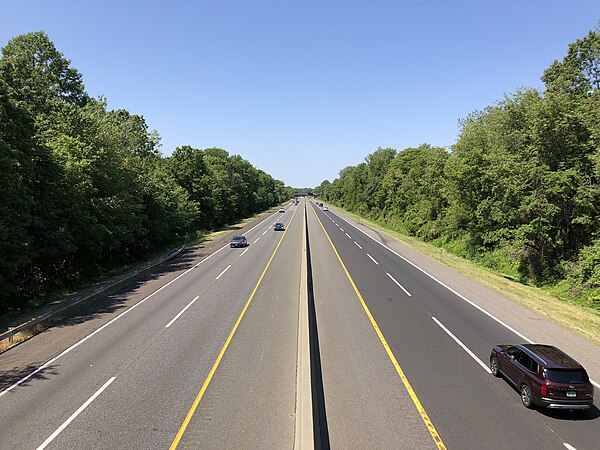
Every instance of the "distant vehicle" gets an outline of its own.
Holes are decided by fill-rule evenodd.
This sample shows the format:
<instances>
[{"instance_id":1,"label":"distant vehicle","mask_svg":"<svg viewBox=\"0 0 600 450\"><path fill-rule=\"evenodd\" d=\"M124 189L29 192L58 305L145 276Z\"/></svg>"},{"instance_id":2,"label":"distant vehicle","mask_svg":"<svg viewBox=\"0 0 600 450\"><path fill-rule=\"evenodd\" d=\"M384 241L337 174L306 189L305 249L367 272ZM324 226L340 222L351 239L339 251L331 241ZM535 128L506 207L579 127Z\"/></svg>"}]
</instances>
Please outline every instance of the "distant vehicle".
<instances>
[{"instance_id":1,"label":"distant vehicle","mask_svg":"<svg viewBox=\"0 0 600 450\"><path fill-rule=\"evenodd\" d=\"M319 207L323 207L323 203L321 202L319 202L318 205Z\"/></svg>"},{"instance_id":2,"label":"distant vehicle","mask_svg":"<svg viewBox=\"0 0 600 450\"><path fill-rule=\"evenodd\" d=\"M592 407L594 389L584 368L575 360L561 350L551 345L535 344L520 344L518 345L497 345L492 348L490 358L490 368L492 375L498 377L502 376L520 392L522 404L529 409L538 406L553 409L582 410Z\"/></svg>"},{"instance_id":3,"label":"distant vehicle","mask_svg":"<svg viewBox=\"0 0 600 450\"><path fill-rule=\"evenodd\" d=\"M235 236L231 239L230 246L231 248L238 247L245 247L249 245L245 236Z\"/></svg>"},{"instance_id":4,"label":"distant vehicle","mask_svg":"<svg viewBox=\"0 0 600 450\"><path fill-rule=\"evenodd\" d=\"M285 229L285 227L283 223L278 222L274 224L274 231L284 231Z\"/></svg>"},{"instance_id":5,"label":"distant vehicle","mask_svg":"<svg viewBox=\"0 0 600 450\"><path fill-rule=\"evenodd\" d=\"M329 211L328 207L326 206L324 206L323 209L323 211Z\"/></svg>"},{"instance_id":6,"label":"distant vehicle","mask_svg":"<svg viewBox=\"0 0 600 450\"><path fill-rule=\"evenodd\" d=\"M280 208L278 212L281 213L285 213L285 209L284 208Z\"/></svg>"}]
</instances>

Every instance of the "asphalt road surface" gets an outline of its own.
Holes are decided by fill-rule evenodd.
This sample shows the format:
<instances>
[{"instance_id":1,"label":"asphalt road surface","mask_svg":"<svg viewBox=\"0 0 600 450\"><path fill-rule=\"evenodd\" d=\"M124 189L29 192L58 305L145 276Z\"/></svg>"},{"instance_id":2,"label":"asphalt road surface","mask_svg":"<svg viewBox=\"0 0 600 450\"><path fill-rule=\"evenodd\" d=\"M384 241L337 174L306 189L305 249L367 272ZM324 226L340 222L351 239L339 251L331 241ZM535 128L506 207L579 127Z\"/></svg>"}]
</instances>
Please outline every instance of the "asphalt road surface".
<instances>
[{"instance_id":1,"label":"asphalt road surface","mask_svg":"<svg viewBox=\"0 0 600 450\"><path fill-rule=\"evenodd\" d=\"M578 415L524 409L517 392L504 381L490 376L487 364L492 344L525 341L529 330L518 329L468 301L368 235L350 219L304 200L299 206L288 205L284 214L275 213L234 234L245 234L250 245L245 248L230 248L228 243L185 255L131 288L107 299L103 304L41 334L0 355L0 449L274 448L293 448L297 431L298 318L303 305L302 286L307 284L313 315L312 341L316 343L317 373L313 370L313 416L321 428L316 447L348 449L382 448L389 449L441 448L460 449L596 449L600 440L600 413L597 408ZM301 276L302 243L306 237L309 251L308 281ZM286 224L285 232L272 230L276 220Z\"/></svg>"}]
</instances>

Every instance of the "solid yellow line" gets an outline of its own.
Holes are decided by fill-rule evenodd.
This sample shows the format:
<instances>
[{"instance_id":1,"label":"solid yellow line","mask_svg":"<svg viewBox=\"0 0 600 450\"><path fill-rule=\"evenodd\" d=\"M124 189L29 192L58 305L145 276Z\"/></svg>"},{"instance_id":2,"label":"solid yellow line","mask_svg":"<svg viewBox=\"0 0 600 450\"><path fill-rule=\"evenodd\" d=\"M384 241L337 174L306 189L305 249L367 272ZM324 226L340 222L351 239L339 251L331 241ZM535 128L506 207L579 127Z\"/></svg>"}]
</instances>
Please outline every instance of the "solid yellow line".
<instances>
[{"instance_id":1,"label":"solid yellow line","mask_svg":"<svg viewBox=\"0 0 600 450\"><path fill-rule=\"evenodd\" d=\"M366 313L381 342L405 387L430 434L436 444L438 449L447 449L417 396L404 372L400 366L381 331L364 300L341 258L336 248L311 204L313 211L336 255L343 269Z\"/></svg>"},{"instance_id":2,"label":"solid yellow line","mask_svg":"<svg viewBox=\"0 0 600 450\"><path fill-rule=\"evenodd\" d=\"M205 380L188 413L175 438L170 447L170 450L176 449L200 402L216 371L241 321L270 265L290 225L287 226L267 264L253 290L250 296L223 346L217 358ZM289 223L291 224L298 208L296 208Z\"/></svg>"}]
</instances>

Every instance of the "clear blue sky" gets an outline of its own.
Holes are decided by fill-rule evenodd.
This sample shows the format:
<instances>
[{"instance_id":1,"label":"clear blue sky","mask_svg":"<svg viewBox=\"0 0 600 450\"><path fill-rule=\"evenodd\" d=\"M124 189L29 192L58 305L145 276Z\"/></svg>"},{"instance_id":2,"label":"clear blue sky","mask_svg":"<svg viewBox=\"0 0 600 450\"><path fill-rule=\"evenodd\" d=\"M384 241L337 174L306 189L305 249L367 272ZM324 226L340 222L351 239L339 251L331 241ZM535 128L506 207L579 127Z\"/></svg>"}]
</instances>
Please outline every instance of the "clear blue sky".
<instances>
[{"instance_id":1,"label":"clear blue sky","mask_svg":"<svg viewBox=\"0 0 600 450\"><path fill-rule=\"evenodd\" d=\"M86 89L93 97L105 96L111 109L122 108L145 117L148 124L162 136L162 152L168 156L177 146L188 145L198 148L219 147L250 161L253 165L294 187L313 187L325 179L333 180L344 167L357 164L380 146L399 150L424 143L448 147L455 142L458 132L457 120L502 98L522 86L542 88L539 76L554 59L562 59L569 44L595 27L600 19L600 0L513 0L493 1L425 0L317 1L255 0L135 1L15 0L2 2L0 21L0 46L4 46L12 36L43 29L58 48L83 75Z\"/></svg>"}]
</instances>

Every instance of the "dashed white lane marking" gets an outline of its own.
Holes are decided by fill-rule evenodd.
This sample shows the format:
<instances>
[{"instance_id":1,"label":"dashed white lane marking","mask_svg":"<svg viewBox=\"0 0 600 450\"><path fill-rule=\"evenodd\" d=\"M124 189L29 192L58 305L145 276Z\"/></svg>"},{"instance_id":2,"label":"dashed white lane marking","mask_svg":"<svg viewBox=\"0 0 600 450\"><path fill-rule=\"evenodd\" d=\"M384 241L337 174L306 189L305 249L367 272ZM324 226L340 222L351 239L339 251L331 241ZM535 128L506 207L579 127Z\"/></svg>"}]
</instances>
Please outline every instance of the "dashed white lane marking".
<instances>
[{"instance_id":1,"label":"dashed white lane marking","mask_svg":"<svg viewBox=\"0 0 600 450\"><path fill-rule=\"evenodd\" d=\"M343 233L344 231L344 229L340 227L340 229Z\"/></svg>"},{"instance_id":2,"label":"dashed white lane marking","mask_svg":"<svg viewBox=\"0 0 600 450\"><path fill-rule=\"evenodd\" d=\"M250 248L246 248L239 256L240 257L244 255L249 249Z\"/></svg>"},{"instance_id":3,"label":"dashed white lane marking","mask_svg":"<svg viewBox=\"0 0 600 450\"><path fill-rule=\"evenodd\" d=\"M361 247L360 244L358 244L355 240L354 243L359 249L362 249L362 245Z\"/></svg>"},{"instance_id":4,"label":"dashed white lane marking","mask_svg":"<svg viewBox=\"0 0 600 450\"><path fill-rule=\"evenodd\" d=\"M266 230L261 234L264 235L270 230L268 229Z\"/></svg>"},{"instance_id":5,"label":"dashed white lane marking","mask_svg":"<svg viewBox=\"0 0 600 450\"><path fill-rule=\"evenodd\" d=\"M114 318L74 344L69 347L57 356L49 360L45 363L1 392L0 393L0 398L2 396L44 369L55 362L57 360L88 340L104 329L108 327L119 319L144 303L155 295L175 282L185 275L199 266L221 251L230 246L230 244L225 244L225 245L198 263L159 288Z\"/></svg>"},{"instance_id":6,"label":"dashed white lane marking","mask_svg":"<svg viewBox=\"0 0 600 450\"><path fill-rule=\"evenodd\" d=\"M434 317L432 317L435 323L441 327L445 332L469 354L487 373L491 374L491 371L488 366L481 361L477 356L452 333L438 320Z\"/></svg>"},{"instance_id":7,"label":"dashed white lane marking","mask_svg":"<svg viewBox=\"0 0 600 450\"><path fill-rule=\"evenodd\" d=\"M375 242L383 247L421 272L425 275L439 284L454 294L458 297L495 321L518 336L525 341L529 343L533 343L533 341L523 334L480 306L475 303L446 284L408 259L386 245L384 244L368 233L351 223L346 221L351 226L365 235ZM596 387L600 389L600 384L594 380L590 379L590 382Z\"/></svg>"},{"instance_id":8,"label":"dashed white lane marking","mask_svg":"<svg viewBox=\"0 0 600 450\"><path fill-rule=\"evenodd\" d=\"M411 295L396 279L390 274L386 272L386 275L399 287L405 292L407 296L411 296Z\"/></svg>"},{"instance_id":9,"label":"dashed white lane marking","mask_svg":"<svg viewBox=\"0 0 600 450\"><path fill-rule=\"evenodd\" d=\"M252 242L255 243L261 238L259 237L254 241Z\"/></svg>"},{"instance_id":10,"label":"dashed white lane marking","mask_svg":"<svg viewBox=\"0 0 600 450\"><path fill-rule=\"evenodd\" d=\"M198 296L197 296L189 303L165 326L165 328L169 328L188 308L200 297Z\"/></svg>"},{"instance_id":11,"label":"dashed white lane marking","mask_svg":"<svg viewBox=\"0 0 600 450\"><path fill-rule=\"evenodd\" d=\"M42 450L48 446L74 419L82 412L104 391L117 377L112 377L78 409L50 436L36 449L38 450Z\"/></svg>"},{"instance_id":12,"label":"dashed white lane marking","mask_svg":"<svg viewBox=\"0 0 600 450\"><path fill-rule=\"evenodd\" d=\"M232 265L228 265L216 278L217 281L231 266Z\"/></svg>"},{"instance_id":13,"label":"dashed white lane marking","mask_svg":"<svg viewBox=\"0 0 600 450\"><path fill-rule=\"evenodd\" d=\"M367 253L367 255L376 265L380 265L379 264L371 255Z\"/></svg>"},{"instance_id":14,"label":"dashed white lane marking","mask_svg":"<svg viewBox=\"0 0 600 450\"><path fill-rule=\"evenodd\" d=\"M564 442L563 445L569 450L575 450L577 449L568 443Z\"/></svg>"},{"instance_id":15,"label":"dashed white lane marking","mask_svg":"<svg viewBox=\"0 0 600 450\"><path fill-rule=\"evenodd\" d=\"M425 275L439 284L454 294L461 299L477 309L521 338L529 343L533 343L533 341L495 316L461 294L443 282L420 267L408 259L384 244L368 233L354 225L348 222L351 226L394 254L421 272Z\"/></svg>"},{"instance_id":16,"label":"dashed white lane marking","mask_svg":"<svg viewBox=\"0 0 600 450\"><path fill-rule=\"evenodd\" d=\"M350 235L347 233L345 233L348 238L351 239L352 239Z\"/></svg>"}]
</instances>

